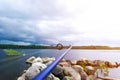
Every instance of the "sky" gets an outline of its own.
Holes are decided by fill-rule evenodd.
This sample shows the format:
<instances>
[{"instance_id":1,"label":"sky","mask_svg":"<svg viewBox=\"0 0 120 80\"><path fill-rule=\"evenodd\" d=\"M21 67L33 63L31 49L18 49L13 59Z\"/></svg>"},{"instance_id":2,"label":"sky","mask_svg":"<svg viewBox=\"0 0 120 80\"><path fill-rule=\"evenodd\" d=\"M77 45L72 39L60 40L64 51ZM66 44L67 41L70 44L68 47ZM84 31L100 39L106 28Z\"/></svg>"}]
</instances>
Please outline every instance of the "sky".
<instances>
[{"instance_id":1,"label":"sky","mask_svg":"<svg viewBox=\"0 0 120 80\"><path fill-rule=\"evenodd\" d=\"M64 44L66 43L76 45L81 45L79 46L86 45L97 45L116 46L120 46L120 0L16 0L0 0L0 44L8 44L29 45L51 45L56 44L60 42Z\"/></svg>"}]
</instances>

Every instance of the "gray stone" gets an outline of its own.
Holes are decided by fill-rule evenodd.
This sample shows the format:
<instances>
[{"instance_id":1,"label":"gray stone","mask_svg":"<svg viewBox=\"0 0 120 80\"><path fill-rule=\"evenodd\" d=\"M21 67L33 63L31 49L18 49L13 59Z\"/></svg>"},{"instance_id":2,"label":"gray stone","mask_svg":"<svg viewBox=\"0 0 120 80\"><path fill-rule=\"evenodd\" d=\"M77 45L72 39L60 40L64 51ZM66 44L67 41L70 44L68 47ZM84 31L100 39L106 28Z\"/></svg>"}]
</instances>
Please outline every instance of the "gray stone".
<instances>
[{"instance_id":1,"label":"gray stone","mask_svg":"<svg viewBox=\"0 0 120 80\"><path fill-rule=\"evenodd\" d=\"M39 57L38 57L32 61L34 62L32 63L41 62L42 63L43 62L41 58Z\"/></svg>"},{"instance_id":2,"label":"gray stone","mask_svg":"<svg viewBox=\"0 0 120 80\"><path fill-rule=\"evenodd\" d=\"M76 80L72 77L66 76L61 80Z\"/></svg>"},{"instance_id":3,"label":"gray stone","mask_svg":"<svg viewBox=\"0 0 120 80\"><path fill-rule=\"evenodd\" d=\"M74 80L81 80L81 77L79 73L71 67L63 67L64 71L64 73L66 76L70 76L74 78L76 79Z\"/></svg>"},{"instance_id":4,"label":"gray stone","mask_svg":"<svg viewBox=\"0 0 120 80\"><path fill-rule=\"evenodd\" d=\"M85 72L89 75L94 75L95 71L96 71L94 67L90 66L86 66L85 68Z\"/></svg>"},{"instance_id":5,"label":"gray stone","mask_svg":"<svg viewBox=\"0 0 120 80\"><path fill-rule=\"evenodd\" d=\"M40 72L38 67L33 65L34 66L32 66L29 68L28 69L26 72L26 78L29 80L30 80L34 77Z\"/></svg>"},{"instance_id":6,"label":"gray stone","mask_svg":"<svg viewBox=\"0 0 120 80\"><path fill-rule=\"evenodd\" d=\"M56 77L52 74L48 75L48 77L44 80L60 80L60 79Z\"/></svg>"},{"instance_id":7,"label":"gray stone","mask_svg":"<svg viewBox=\"0 0 120 80\"><path fill-rule=\"evenodd\" d=\"M35 57L33 56L29 58L26 60L26 63L32 64L35 59Z\"/></svg>"},{"instance_id":8,"label":"gray stone","mask_svg":"<svg viewBox=\"0 0 120 80\"><path fill-rule=\"evenodd\" d=\"M63 79L64 76L63 69L61 66L57 65L52 72L53 74L61 79Z\"/></svg>"},{"instance_id":9,"label":"gray stone","mask_svg":"<svg viewBox=\"0 0 120 80\"><path fill-rule=\"evenodd\" d=\"M29 70L26 71L26 75L27 79L31 79L36 75L42 70L47 67L45 66L47 65L40 63L42 62L35 62L37 63L33 63L31 67L27 69Z\"/></svg>"}]
</instances>

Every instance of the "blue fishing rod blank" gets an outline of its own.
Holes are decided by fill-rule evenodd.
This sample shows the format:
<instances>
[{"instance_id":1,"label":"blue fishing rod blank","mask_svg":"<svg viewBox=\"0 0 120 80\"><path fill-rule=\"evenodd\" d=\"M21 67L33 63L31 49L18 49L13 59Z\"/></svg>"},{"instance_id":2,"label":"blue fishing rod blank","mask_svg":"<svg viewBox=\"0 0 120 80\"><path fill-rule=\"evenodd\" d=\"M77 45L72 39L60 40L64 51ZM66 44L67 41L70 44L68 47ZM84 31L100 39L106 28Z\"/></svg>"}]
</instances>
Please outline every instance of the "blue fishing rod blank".
<instances>
[{"instance_id":1,"label":"blue fishing rod blank","mask_svg":"<svg viewBox=\"0 0 120 80\"><path fill-rule=\"evenodd\" d=\"M54 61L52 62L54 63L52 63L47 67L44 69L31 80L44 80L50 73L56 66L65 55L71 50L72 46L70 46L63 54Z\"/></svg>"}]
</instances>

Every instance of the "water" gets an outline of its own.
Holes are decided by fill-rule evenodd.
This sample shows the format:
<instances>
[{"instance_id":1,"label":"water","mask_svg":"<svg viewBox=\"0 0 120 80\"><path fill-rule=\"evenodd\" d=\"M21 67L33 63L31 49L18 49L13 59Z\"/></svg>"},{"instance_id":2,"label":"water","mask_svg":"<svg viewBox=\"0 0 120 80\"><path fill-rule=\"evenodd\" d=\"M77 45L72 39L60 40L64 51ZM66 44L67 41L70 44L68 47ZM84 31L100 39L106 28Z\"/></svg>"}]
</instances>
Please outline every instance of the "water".
<instances>
[{"instance_id":1,"label":"water","mask_svg":"<svg viewBox=\"0 0 120 80\"><path fill-rule=\"evenodd\" d=\"M27 55L25 56L18 56L10 57L6 56L2 49L0 49L0 80L16 80L17 78L17 77L21 75L23 70L27 69L29 66L25 64L26 59L27 59L32 56L38 57L36 56L45 57L56 57L56 58L60 56L65 50L61 50L47 49L19 49L17 50L23 52ZM72 50L64 57L67 59L74 60L78 60L82 58L86 58L92 60L100 59L101 60L106 60L114 62L116 62L120 63L120 50ZM109 76L112 77L119 78L120 80L120 68L116 68L118 69L114 69L110 70L110 72Z\"/></svg>"}]
</instances>

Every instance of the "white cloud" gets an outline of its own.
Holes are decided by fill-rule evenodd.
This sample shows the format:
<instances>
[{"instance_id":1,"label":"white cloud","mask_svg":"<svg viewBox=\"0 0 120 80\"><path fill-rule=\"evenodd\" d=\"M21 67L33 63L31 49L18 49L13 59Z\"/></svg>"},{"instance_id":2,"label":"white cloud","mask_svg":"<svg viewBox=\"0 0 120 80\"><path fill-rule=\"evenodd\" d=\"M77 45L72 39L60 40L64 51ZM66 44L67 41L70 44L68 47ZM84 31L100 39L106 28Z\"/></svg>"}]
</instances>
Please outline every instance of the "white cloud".
<instances>
[{"instance_id":1,"label":"white cloud","mask_svg":"<svg viewBox=\"0 0 120 80\"><path fill-rule=\"evenodd\" d=\"M120 5L119 6L120 2L119 0L70 0L51 0L47 1L37 0L32 1L28 0L17 0L19 1L11 0L5 0L3 1L1 0L0 7L0 12L1 10L0 16L0 20L5 21L10 25L11 23L11 27L22 33L19 37L24 39L25 37L27 38L28 37L27 41L40 42L41 40L40 44L45 41L49 42L50 43L56 43L60 41L64 41L62 42L69 41L75 44L76 45L101 45L120 46L119 39L120 41L119 33L120 35L120 22L120 9L119 11ZM17 29L16 26L19 26L21 27ZM15 25L13 26L13 24L17 24ZM4 29L0 29L0 31L2 30ZM26 31L28 32L23 32ZM40 43L35 43L38 44Z\"/></svg>"}]
</instances>

